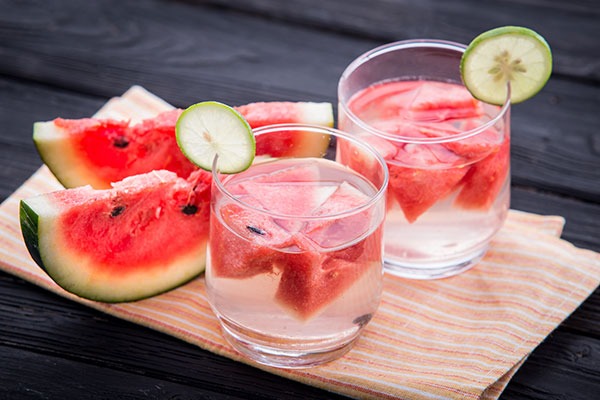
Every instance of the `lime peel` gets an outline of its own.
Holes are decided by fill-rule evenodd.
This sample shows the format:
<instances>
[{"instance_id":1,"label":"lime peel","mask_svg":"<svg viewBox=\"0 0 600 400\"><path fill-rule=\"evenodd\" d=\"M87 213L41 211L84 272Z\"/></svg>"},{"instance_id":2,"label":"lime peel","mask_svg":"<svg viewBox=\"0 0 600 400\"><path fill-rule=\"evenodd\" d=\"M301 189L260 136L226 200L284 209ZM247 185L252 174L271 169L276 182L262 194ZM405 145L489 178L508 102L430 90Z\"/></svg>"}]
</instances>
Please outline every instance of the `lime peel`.
<instances>
[{"instance_id":1,"label":"lime peel","mask_svg":"<svg viewBox=\"0 0 600 400\"><path fill-rule=\"evenodd\" d=\"M550 47L543 37L529 28L514 26L505 26L490 30L479 35L470 43L463 54L460 66L461 76L466 87L475 98L488 103L500 105L506 103L510 84L510 101L514 104L524 101L534 96L544 87L552 72L552 56Z\"/></svg>"},{"instance_id":2,"label":"lime peel","mask_svg":"<svg viewBox=\"0 0 600 400\"><path fill-rule=\"evenodd\" d=\"M176 124L176 139L179 147L185 156L193 163L203 169L211 171L214 157L218 155L217 167L220 173L230 174L240 172L248 168L252 163L255 157L256 145L254 135L250 126L244 117L233 108L225 104L214 101L206 101L189 106L179 117Z\"/></svg>"}]
</instances>

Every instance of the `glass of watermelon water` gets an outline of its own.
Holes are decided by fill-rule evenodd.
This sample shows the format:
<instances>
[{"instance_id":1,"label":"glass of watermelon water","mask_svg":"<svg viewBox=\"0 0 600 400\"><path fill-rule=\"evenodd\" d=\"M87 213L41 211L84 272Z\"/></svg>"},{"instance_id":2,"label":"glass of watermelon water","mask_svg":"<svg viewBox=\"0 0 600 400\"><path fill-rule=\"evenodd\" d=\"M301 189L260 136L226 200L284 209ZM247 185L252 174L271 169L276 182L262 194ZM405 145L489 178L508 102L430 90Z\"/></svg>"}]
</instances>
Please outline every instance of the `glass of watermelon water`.
<instances>
[{"instance_id":1,"label":"glass of watermelon water","mask_svg":"<svg viewBox=\"0 0 600 400\"><path fill-rule=\"evenodd\" d=\"M258 363L285 368L300 368L314 366L337 358L347 352L377 310L382 290L383 262L383 226L388 175L384 160L373 148L352 136L334 129L298 124L269 125L254 131L256 138L275 146L287 146L288 138L295 135L314 136L314 141L331 136L338 148L329 147L328 154L303 152L303 156L286 156L293 148L271 149L279 157L256 157L250 168L240 173L229 175L218 174L214 163L206 282L209 301L221 324L224 335L234 348ZM368 174L353 169L344 158L339 157L339 148L350 144L369 166Z\"/></svg>"},{"instance_id":2,"label":"glass of watermelon water","mask_svg":"<svg viewBox=\"0 0 600 400\"><path fill-rule=\"evenodd\" d=\"M390 175L385 230L385 271L399 276L418 279L433 279L455 275L474 266L486 252L490 241L503 224L509 207L510 189L510 103L509 96L503 106L490 105L475 99L461 82L460 60L466 46L452 42L431 40L412 40L387 44L361 55L347 67L340 80L338 88L338 127L372 144L386 160ZM370 163L357 156L350 165L357 170L368 170ZM355 151L350 143L342 152L350 154Z\"/></svg>"}]
</instances>

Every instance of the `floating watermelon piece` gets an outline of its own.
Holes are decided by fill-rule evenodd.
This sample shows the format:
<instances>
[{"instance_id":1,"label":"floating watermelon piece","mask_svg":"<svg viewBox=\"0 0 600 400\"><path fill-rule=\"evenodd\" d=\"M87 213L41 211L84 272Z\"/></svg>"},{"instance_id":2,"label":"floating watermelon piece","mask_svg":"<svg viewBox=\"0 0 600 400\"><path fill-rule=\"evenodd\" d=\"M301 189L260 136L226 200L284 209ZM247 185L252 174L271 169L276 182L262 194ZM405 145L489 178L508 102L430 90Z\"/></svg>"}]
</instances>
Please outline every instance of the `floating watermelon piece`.
<instances>
[{"instance_id":1,"label":"floating watermelon piece","mask_svg":"<svg viewBox=\"0 0 600 400\"><path fill-rule=\"evenodd\" d=\"M491 127L473 136L458 140L446 142L441 144L446 148L462 158L467 162L471 162L480 160L498 148L502 144L504 137L503 131L498 129ZM481 123L480 121L470 120L464 120L460 125L460 129L455 128L453 125L446 123L421 125L419 129L426 137L438 138L451 136L477 128Z\"/></svg>"},{"instance_id":2,"label":"floating watermelon piece","mask_svg":"<svg viewBox=\"0 0 600 400\"><path fill-rule=\"evenodd\" d=\"M314 253L301 253L299 254L291 254L284 259L285 264L279 285L276 294L276 300L289 309L301 319L308 319L344 292L354 282L359 278L363 270L358 268L356 263L338 259L328 259L324 262L324 258Z\"/></svg>"},{"instance_id":3,"label":"floating watermelon piece","mask_svg":"<svg viewBox=\"0 0 600 400\"><path fill-rule=\"evenodd\" d=\"M197 169L183 154L178 148L175 137L175 124L182 110L177 109L162 113L154 118L133 125L126 121L118 121L107 119L83 119L73 120L57 119L53 121L35 123L33 139L42 159L62 184L66 187L89 185L97 189L110 188L110 183L119 181L128 176L164 169L172 171L184 178ZM270 102L249 104L237 108L253 127L276 123L312 123L331 126L333 122L332 108L330 103L284 102ZM297 135L291 132L282 144L261 140L257 150L258 155L267 154L271 156L321 154L326 151L329 141L327 136L304 133Z\"/></svg>"},{"instance_id":4,"label":"floating watermelon piece","mask_svg":"<svg viewBox=\"0 0 600 400\"><path fill-rule=\"evenodd\" d=\"M407 114L410 120L419 121L444 121L453 119L472 118L481 116L483 113L483 108L480 102L472 96L468 90L462 85L431 81L420 81L421 83L415 92L415 95L408 107Z\"/></svg>"},{"instance_id":5,"label":"floating watermelon piece","mask_svg":"<svg viewBox=\"0 0 600 400\"><path fill-rule=\"evenodd\" d=\"M56 283L68 291L84 298L106 302L132 301L155 295L181 285L204 271L209 216L210 176L206 171L197 170L186 180L169 171L157 171L128 178L113 185L113 189L95 190L88 186L49 193L21 201L20 210L21 228L26 245L32 257Z\"/></svg>"},{"instance_id":6,"label":"floating watermelon piece","mask_svg":"<svg viewBox=\"0 0 600 400\"><path fill-rule=\"evenodd\" d=\"M510 158L510 141L507 136L504 141L497 151L489 155L482 160L472 165L469 171L464 178L464 185L455 201L455 205L468 209L487 210L494 202L504 183L507 178L509 172Z\"/></svg>"},{"instance_id":7,"label":"floating watermelon piece","mask_svg":"<svg viewBox=\"0 0 600 400\"><path fill-rule=\"evenodd\" d=\"M233 203L224 206L219 209L220 219L213 212L211 217L210 246L211 265L214 275L219 277L240 279L253 277L258 274L272 272L280 253L277 249L281 250L293 247L295 243L292 236L274 221L263 214ZM242 200L249 202L248 198Z\"/></svg>"},{"instance_id":8,"label":"floating watermelon piece","mask_svg":"<svg viewBox=\"0 0 600 400\"><path fill-rule=\"evenodd\" d=\"M368 232L373 225L370 209L347 215L340 216L339 218L310 221L303 227L302 232L305 236L317 244L322 248L334 248L350 242ZM343 182L321 205L312 212L313 216L328 215L333 215L365 205L369 201L369 197L359 190L346 182Z\"/></svg>"},{"instance_id":9,"label":"floating watermelon piece","mask_svg":"<svg viewBox=\"0 0 600 400\"><path fill-rule=\"evenodd\" d=\"M394 165L389 165L390 179L389 189L399 204L408 222L413 223L425 212L438 201L443 199L450 194L465 175L469 168L458 168L436 169L427 170L423 169L402 167Z\"/></svg>"}]
</instances>

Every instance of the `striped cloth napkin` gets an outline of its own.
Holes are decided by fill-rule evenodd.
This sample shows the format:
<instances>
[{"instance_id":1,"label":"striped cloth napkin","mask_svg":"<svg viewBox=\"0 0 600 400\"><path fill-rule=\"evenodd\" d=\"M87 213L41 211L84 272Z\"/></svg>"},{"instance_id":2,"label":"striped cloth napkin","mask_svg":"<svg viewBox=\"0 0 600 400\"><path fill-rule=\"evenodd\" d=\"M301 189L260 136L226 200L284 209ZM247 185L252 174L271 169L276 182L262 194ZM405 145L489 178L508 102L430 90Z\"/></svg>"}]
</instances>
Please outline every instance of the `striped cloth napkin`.
<instances>
[{"instance_id":1,"label":"striped cloth napkin","mask_svg":"<svg viewBox=\"0 0 600 400\"><path fill-rule=\"evenodd\" d=\"M578 248L559 238L564 222L563 217L541 216L511 210L505 225L494 240L488 255L474 268L453 278L431 281L417 281L385 276L385 288L380 309L352 350L342 358L322 366L303 370L285 370L255 365L272 373L356 398L407 399L496 399L532 350L597 288L600 281L600 254ZM107 304L88 301L67 293L53 283L31 259L23 243L18 220L18 203L20 199L62 188L47 168L42 167L0 206L0 269L73 300L115 316L164 332L223 356L254 365L232 349L221 336L219 325L207 302L204 279L201 277L173 291L136 303ZM133 87L121 97L110 100L98 113L99 117L129 118L135 120L152 116L171 106L140 87Z\"/></svg>"}]
</instances>

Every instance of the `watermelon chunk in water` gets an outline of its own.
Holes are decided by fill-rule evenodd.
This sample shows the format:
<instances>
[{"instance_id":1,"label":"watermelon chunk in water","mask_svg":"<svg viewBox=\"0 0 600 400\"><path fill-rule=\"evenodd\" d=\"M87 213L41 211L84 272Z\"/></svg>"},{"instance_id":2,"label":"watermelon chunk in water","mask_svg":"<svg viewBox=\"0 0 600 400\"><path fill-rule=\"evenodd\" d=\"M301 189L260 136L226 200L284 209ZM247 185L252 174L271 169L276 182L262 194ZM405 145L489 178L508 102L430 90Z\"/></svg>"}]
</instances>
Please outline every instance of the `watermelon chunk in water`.
<instances>
[{"instance_id":1,"label":"watermelon chunk in water","mask_svg":"<svg viewBox=\"0 0 600 400\"><path fill-rule=\"evenodd\" d=\"M408 222L413 223L426 211L437 202L443 199L453 191L468 171L469 167L451 167L459 162L460 158L438 144L427 145L407 144L397 153L394 163L389 163L388 167L390 175L389 191L399 204Z\"/></svg>"},{"instance_id":2,"label":"watermelon chunk in water","mask_svg":"<svg viewBox=\"0 0 600 400\"><path fill-rule=\"evenodd\" d=\"M106 302L120 302L138 300L169 290L186 282L203 272L205 265L205 254L208 235L210 176L206 171L197 170L186 180L169 171L157 171L128 178L113 185L113 189L95 190L88 186L58 191L22 200L20 206L21 228L26 245L32 257L56 283L68 291L84 298Z\"/></svg>"},{"instance_id":3,"label":"watermelon chunk in water","mask_svg":"<svg viewBox=\"0 0 600 400\"><path fill-rule=\"evenodd\" d=\"M268 217L263 214L241 206L235 203L231 203L219 208L220 218L212 212L210 234L210 249L211 265L215 276L240 279L253 277L258 274L272 272L279 257L279 250L287 249L296 246L292 235ZM250 202L246 197L245 201Z\"/></svg>"},{"instance_id":4,"label":"watermelon chunk in water","mask_svg":"<svg viewBox=\"0 0 600 400\"><path fill-rule=\"evenodd\" d=\"M437 202L443 199L453 191L467 172L468 168L455 167L455 168L424 170L426 169L402 167L395 165L389 165L390 179L389 189L399 204L407 221L412 224L425 212Z\"/></svg>"},{"instance_id":5,"label":"watermelon chunk in water","mask_svg":"<svg viewBox=\"0 0 600 400\"><path fill-rule=\"evenodd\" d=\"M466 209L472 209L487 210L494 202L506 180L509 172L510 158L510 141L507 136L501 146L495 151L482 160L472 165L469 171L464 178L464 185L455 201L455 204Z\"/></svg>"},{"instance_id":6,"label":"watermelon chunk in water","mask_svg":"<svg viewBox=\"0 0 600 400\"><path fill-rule=\"evenodd\" d=\"M352 241L367 233L373 225L373 217L368 209L353 214L344 215L334 219L330 218L326 219L310 221L306 223L302 230L303 235L315 243L321 248L331 249ZM312 216L333 215L365 205L369 201L369 197L356 188L346 182L342 182L321 205L312 212Z\"/></svg>"},{"instance_id":7,"label":"watermelon chunk in water","mask_svg":"<svg viewBox=\"0 0 600 400\"><path fill-rule=\"evenodd\" d=\"M276 294L276 300L289 309L295 315L302 319L308 319L334 300L352 285L365 271L362 265L341 259L327 258L314 253L301 253L287 255L281 262L284 267Z\"/></svg>"},{"instance_id":8,"label":"watermelon chunk in water","mask_svg":"<svg viewBox=\"0 0 600 400\"><path fill-rule=\"evenodd\" d=\"M66 187L89 185L97 189L110 188L110 183L119 181L128 176L164 169L172 171L185 178L193 171L197 169L180 151L175 138L175 124L182 110L175 109L160 114L154 118L145 120L137 124L131 124L127 121L88 118L75 120L68 120L59 118L52 121L35 123L33 139L42 159L61 183ZM244 115L252 127L256 127L274 123L312 123L332 126L333 122L331 103L289 102L263 102L237 107L238 111ZM267 154L272 156L293 155L323 154L328 147L329 137L322 135L290 133L282 143L259 140L260 144L257 148L257 155Z\"/></svg>"}]
</instances>

